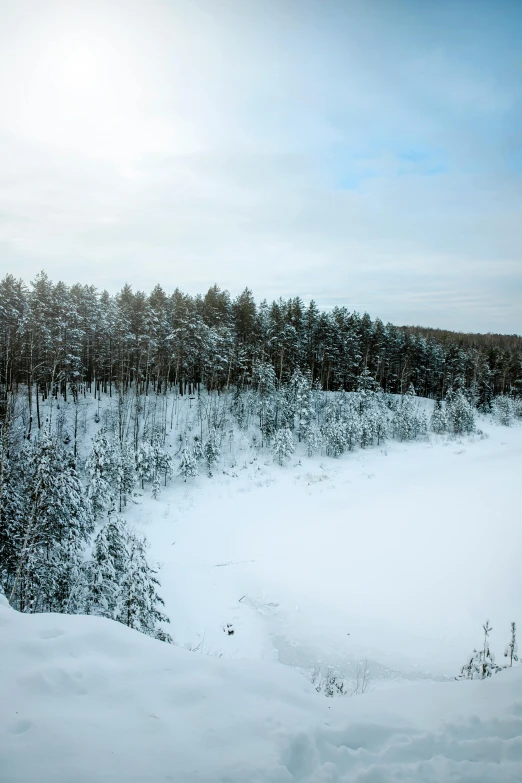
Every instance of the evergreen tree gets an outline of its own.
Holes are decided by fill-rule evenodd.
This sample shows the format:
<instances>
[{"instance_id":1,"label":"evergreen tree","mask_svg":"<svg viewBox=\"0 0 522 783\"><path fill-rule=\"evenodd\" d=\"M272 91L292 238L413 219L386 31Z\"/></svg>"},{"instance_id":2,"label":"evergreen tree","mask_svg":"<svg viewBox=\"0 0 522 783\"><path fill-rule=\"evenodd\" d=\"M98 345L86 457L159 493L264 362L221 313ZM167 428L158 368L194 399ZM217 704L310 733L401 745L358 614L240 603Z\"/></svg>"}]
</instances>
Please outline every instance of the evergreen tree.
<instances>
[{"instance_id":1,"label":"evergreen tree","mask_svg":"<svg viewBox=\"0 0 522 783\"><path fill-rule=\"evenodd\" d=\"M475 414L472 406L461 389L454 392L450 390L447 395L446 400L446 407L448 418L452 431L456 434L472 433L475 428Z\"/></svg>"},{"instance_id":2,"label":"evergreen tree","mask_svg":"<svg viewBox=\"0 0 522 783\"><path fill-rule=\"evenodd\" d=\"M104 431L100 431L94 439L92 451L85 465L85 471L87 478L87 495L91 503L95 516L98 517L106 511L110 511L114 509L117 490L117 474L118 466L115 462L115 452L108 440Z\"/></svg>"},{"instance_id":3,"label":"evergreen tree","mask_svg":"<svg viewBox=\"0 0 522 783\"><path fill-rule=\"evenodd\" d=\"M178 474L184 478L182 479L186 482L188 478L195 478L198 474L198 470L197 461L194 456L192 449L186 446L182 450L178 470Z\"/></svg>"},{"instance_id":4,"label":"evergreen tree","mask_svg":"<svg viewBox=\"0 0 522 783\"><path fill-rule=\"evenodd\" d=\"M495 417L499 423L505 426L511 426L514 419L514 404L512 399L505 395L500 395L495 397L492 405Z\"/></svg>"},{"instance_id":5,"label":"evergreen tree","mask_svg":"<svg viewBox=\"0 0 522 783\"><path fill-rule=\"evenodd\" d=\"M302 434L306 445L308 457L311 457L321 449L322 443L322 434L319 426L315 421L310 421L303 430Z\"/></svg>"},{"instance_id":6,"label":"evergreen tree","mask_svg":"<svg viewBox=\"0 0 522 783\"><path fill-rule=\"evenodd\" d=\"M431 427L432 431L438 434L441 434L447 431L448 423L445 409L443 408L440 400L436 400L431 417Z\"/></svg>"},{"instance_id":7,"label":"evergreen tree","mask_svg":"<svg viewBox=\"0 0 522 783\"><path fill-rule=\"evenodd\" d=\"M154 480L156 464L156 457L154 447L148 443L144 442L139 445L136 455L136 471L143 490L145 482L150 482Z\"/></svg>"},{"instance_id":8,"label":"evergreen tree","mask_svg":"<svg viewBox=\"0 0 522 783\"><path fill-rule=\"evenodd\" d=\"M172 642L171 637L161 628L160 623L169 623L169 620L160 609L164 602L155 589L160 585L155 572L148 563L145 555L146 541L130 534L127 539L126 555L127 559L120 587L119 602L117 610L116 619L128 626L143 633L165 641Z\"/></svg>"},{"instance_id":9,"label":"evergreen tree","mask_svg":"<svg viewBox=\"0 0 522 783\"><path fill-rule=\"evenodd\" d=\"M272 448L272 452L274 457L280 465L294 453L295 447L291 430L288 428L284 428L276 431L273 439Z\"/></svg>"},{"instance_id":10,"label":"evergreen tree","mask_svg":"<svg viewBox=\"0 0 522 783\"><path fill-rule=\"evenodd\" d=\"M212 477L212 467L218 460L220 452L216 429L211 429L204 447L204 455L207 467L208 475Z\"/></svg>"},{"instance_id":11,"label":"evergreen tree","mask_svg":"<svg viewBox=\"0 0 522 783\"><path fill-rule=\"evenodd\" d=\"M513 664L513 661L518 662L518 646L516 640L516 626L515 622L511 622L511 637L509 642L506 646L504 653L504 657L508 659L510 668Z\"/></svg>"}]
</instances>

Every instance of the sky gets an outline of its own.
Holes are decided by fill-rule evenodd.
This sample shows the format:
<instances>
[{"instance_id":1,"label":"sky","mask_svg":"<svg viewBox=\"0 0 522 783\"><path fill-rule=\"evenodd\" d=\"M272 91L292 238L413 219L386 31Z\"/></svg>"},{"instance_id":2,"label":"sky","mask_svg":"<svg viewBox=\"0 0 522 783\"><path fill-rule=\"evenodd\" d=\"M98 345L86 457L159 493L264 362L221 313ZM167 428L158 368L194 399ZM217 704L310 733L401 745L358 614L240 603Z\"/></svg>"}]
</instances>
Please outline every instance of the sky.
<instances>
[{"instance_id":1,"label":"sky","mask_svg":"<svg viewBox=\"0 0 522 783\"><path fill-rule=\"evenodd\" d=\"M150 290L158 281L168 293L177 287L190 293L203 293L214 283L236 295L248 285L258 299L297 296L327 309L339 304L399 324L415 324L468 331L522 333L522 1L512 0L163 0L0 0L0 274L11 273L29 282L42 268L56 281L88 283L115 293L127 281L136 289Z\"/></svg>"}]
</instances>

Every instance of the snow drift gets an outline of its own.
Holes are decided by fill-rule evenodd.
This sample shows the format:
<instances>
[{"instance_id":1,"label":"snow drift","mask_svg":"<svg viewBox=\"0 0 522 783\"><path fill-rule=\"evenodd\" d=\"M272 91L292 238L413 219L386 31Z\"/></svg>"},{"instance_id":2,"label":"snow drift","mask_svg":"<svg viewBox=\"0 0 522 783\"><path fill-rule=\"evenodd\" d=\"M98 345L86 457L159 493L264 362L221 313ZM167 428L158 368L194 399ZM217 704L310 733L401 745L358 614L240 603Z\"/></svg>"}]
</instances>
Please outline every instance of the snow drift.
<instances>
[{"instance_id":1,"label":"snow drift","mask_svg":"<svg viewBox=\"0 0 522 783\"><path fill-rule=\"evenodd\" d=\"M148 781L174 781L181 783L319 783L407 781L444 781L512 783L522 780L522 666L502 673L487 681L417 684L352 698L324 699L301 675L277 663L225 660L198 655L147 637L114 622L96 617L16 613L0 598L0 779L5 783L144 783Z\"/></svg>"}]
</instances>

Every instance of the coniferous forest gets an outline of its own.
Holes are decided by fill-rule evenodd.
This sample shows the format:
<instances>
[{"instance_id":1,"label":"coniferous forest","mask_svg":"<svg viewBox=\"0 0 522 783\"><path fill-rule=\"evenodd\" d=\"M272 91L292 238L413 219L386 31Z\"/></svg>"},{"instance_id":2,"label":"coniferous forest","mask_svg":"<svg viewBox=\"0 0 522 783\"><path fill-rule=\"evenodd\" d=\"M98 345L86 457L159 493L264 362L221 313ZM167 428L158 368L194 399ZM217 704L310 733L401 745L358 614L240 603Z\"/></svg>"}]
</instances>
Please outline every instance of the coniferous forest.
<instances>
[{"instance_id":1,"label":"coniferous forest","mask_svg":"<svg viewBox=\"0 0 522 783\"><path fill-rule=\"evenodd\" d=\"M457 383L475 392L479 405L487 407L494 395L522 393L522 336L459 334L440 330L391 325L339 306L322 312L313 301L306 305L299 297L257 304L249 288L234 299L215 285L203 296L190 297L177 289L169 296L159 284L147 295L126 285L115 297L92 286L55 284L42 271L29 287L9 274L0 282L0 391L4 409L8 394L24 385L30 401L32 426L40 426L38 404L39 396L75 396L86 391L112 394L134 386L141 393L160 392L177 387L181 395L203 389L210 391L249 386L257 363L271 363L279 384L288 381L296 368L310 373L311 381L324 391L354 391L364 369L386 393L402 394L412 383L419 396L440 399Z\"/></svg>"},{"instance_id":2,"label":"coniferous forest","mask_svg":"<svg viewBox=\"0 0 522 783\"><path fill-rule=\"evenodd\" d=\"M277 464L318 454L334 458L348 451L379 445L389 439L404 441L428 437L428 433L460 435L476 431L476 409L507 425L522 413L522 338L516 336L468 335L390 324L338 307L326 312L297 298L257 303L248 289L234 299L215 285L203 296L192 297L177 290L168 295L159 285L149 294L134 292L128 284L114 297L91 286L55 284L42 272L29 287L9 274L0 284L0 371L1 417L0 495L0 587L14 607L25 612L47 611L95 614L113 619L168 642L156 568L147 559L147 542L126 526L125 511L139 493L150 492L155 499L176 474L181 483L236 466L235 452L246 439L252 460L263 454ZM419 402L421 397L435 400L428 409Z\"/></svg>"}]
</instances>

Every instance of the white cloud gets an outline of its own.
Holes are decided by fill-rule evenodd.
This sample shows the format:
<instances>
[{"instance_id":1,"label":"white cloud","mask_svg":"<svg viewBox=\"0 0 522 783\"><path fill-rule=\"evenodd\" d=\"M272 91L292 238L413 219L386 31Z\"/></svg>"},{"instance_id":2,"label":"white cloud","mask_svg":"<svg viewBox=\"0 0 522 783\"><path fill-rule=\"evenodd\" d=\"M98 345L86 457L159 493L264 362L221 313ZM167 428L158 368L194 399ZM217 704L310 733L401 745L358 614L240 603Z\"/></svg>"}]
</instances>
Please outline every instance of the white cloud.
<instances>
[{"instance_id":1,"label":"white cloud","mask_svg":"<svg viewBox=\"0 0 522 783\"><path fill-rule=\"evenodd\" d=\"M0 238L6 270L30 279L43 266L54 277L116 289L126 280L146 289L159 281L168 289L178 286L194 292L215 282L236 292L249 284L259 296L300 295L328 306L340 302L390 320L474 329L513 331L520 328L521 247L519 226L522 214L520 175L506 167L502 151L510 142L499 118L513 110L513 85L497 92L493 77L481 81L479 68L433 47L402 48L401 31L370 26L361 4L356 22L340 33L332 3L306 5L298 24L289 3L223 3L218 14L209 2L41 3L6 4L0 60L0 96L6 109L0 120ZM426 177L422 168L399 157L411 147L445 158L441 173ZM477 113L493 123L496 132L489 137L473 120ZM351 170L359 179L356 187L343 190L338 184ZM383 44L378 52L367 47L368 41Z\"/></svg>"}]
</instances>

